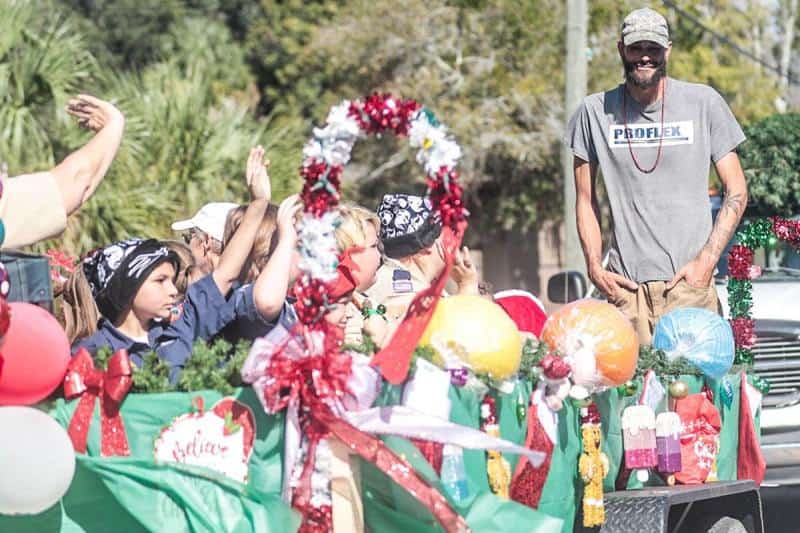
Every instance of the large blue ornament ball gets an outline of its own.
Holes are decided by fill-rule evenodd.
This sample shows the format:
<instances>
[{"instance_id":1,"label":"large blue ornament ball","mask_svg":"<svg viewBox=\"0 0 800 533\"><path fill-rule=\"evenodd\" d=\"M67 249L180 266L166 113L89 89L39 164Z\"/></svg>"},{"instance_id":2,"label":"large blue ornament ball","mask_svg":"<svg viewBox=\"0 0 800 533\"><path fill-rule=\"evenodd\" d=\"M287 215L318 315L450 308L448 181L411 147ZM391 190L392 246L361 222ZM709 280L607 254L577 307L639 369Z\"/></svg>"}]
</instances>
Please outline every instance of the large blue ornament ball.
<instances>
[{"instance_id":1,"label":"large blue ornament ball","mask_svg":"<svg viewBox=\"0 0 800 533\"><path fill-rule=\"evenodd\" d=\"M681 356L685 358L706 375L714 379L721 379L730 369L734 360L735 349L733 333L730 324L719 315L706 309L692 308L682 308L670 312L662 317L656 325L653 336L653 347L664 351L668 359L673 360Z\"/></svg>"}]
</instances>

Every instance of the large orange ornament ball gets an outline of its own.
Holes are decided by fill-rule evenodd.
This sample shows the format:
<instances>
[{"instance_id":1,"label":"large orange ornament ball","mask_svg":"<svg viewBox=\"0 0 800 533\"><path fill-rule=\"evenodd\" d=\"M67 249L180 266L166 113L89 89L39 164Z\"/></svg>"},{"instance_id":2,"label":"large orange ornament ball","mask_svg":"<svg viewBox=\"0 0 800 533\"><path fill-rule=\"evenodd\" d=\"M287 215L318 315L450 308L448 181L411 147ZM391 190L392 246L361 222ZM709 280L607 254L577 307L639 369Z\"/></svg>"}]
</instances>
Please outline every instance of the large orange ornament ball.
<instances>
[{"instance_id":1,"label":"large orange ornament ball","mask_svg":"<svg viewBox=\"0 0 800 533\"><path fill-rule=\"evenodd\" d=\"M638 337L629 320L613 305L596 299L583 299L568 304L559 309L550 316L544 326L542 333L542 339L550 348L569 358L573 369L572 379L577 384L590 387L619 386L633 377L638 360L639 350L639 342Z\"/></svg>"},{"instance_id":2,"label":"large orange ornament ball","mask_svg":"<svg viewBox=\"0 0 800 533\"><path fill-rule=\"evenodd\" d=\"M486 374L495 380L502 381L514 375L519 369L522 347L522 338L514 322L498 304L479 296L465 295L458 295L441 299L438 303L432 318L420 340L420 345L430 345L437 353L437 363L447 363L448 357L457 357L469 365L475 374Z\"/></svg>"}]
</instances>

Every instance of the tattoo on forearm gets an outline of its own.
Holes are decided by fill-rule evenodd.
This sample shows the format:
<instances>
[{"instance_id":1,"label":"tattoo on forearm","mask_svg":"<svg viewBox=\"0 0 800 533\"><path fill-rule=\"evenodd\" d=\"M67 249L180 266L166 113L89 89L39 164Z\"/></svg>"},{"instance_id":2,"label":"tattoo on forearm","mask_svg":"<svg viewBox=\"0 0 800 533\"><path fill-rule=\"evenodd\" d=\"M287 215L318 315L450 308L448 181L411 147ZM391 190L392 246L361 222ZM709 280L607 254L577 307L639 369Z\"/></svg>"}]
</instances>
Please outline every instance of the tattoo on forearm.
<instances>
[{"instance_id":1,"label":"tattoo on forearm","mask_svg":"<svg viewBox=\"0 0 800 533\"><path fill-rule=\"evenodd\" d=\"M737 218L740 218L743 212L744 208L743 201L744 203L744 195L740 193L729 196L726 194L724 203L722 207L722 211L729 210L733 212Z\"/></svg>"},{"instance_id":2,"label":"tattoo on forearm","mask_svg":"<svg viewBox=\"0 0 800 533\"><path fill-rule=\"evenodd\" d=\"M722 207L719 212L715 223L711 233L703 249L703 251L709 254L716 260L721 256L723 250L730 240L737 227L745 207L745 194L738 193L730 196L726 194Z\"/></svg>"}]
</instances>

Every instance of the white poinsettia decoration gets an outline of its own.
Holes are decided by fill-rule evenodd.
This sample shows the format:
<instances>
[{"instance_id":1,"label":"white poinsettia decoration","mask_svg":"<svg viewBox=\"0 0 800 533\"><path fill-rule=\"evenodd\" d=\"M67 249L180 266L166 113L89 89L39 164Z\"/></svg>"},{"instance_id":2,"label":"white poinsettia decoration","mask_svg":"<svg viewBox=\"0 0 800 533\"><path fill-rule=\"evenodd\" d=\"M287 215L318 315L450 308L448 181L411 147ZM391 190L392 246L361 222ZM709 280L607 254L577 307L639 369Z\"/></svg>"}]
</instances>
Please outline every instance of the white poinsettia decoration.
<instances>
[{"instance_id":1,"label":"white poinsettia decoration","mask_svg":"<svg viewBox=\"0 0 800 533\"><path fill-rule=\"evenodd\" d=\"M319 218L306 214L302 220L298 232L299 251L301 258L299 266L301 270L307 273L313 278L327 282L336 279L336 268L338 264L338 250L335 237L335 229L339 222L339 215L334 211L329 211Z\"/></svg>"},{"instance_id":2,"label":"white poinsettia decoration","mask_svg":"<svg viewBox=\"0 0 800 533\"><path fill-rule=\"evenodd\" d=\"M432 125L425 110L420 110L411 121L411 127L409 131L409 137L410 147L419 148L416 158L417 162L423 166L427 174L435 174L443 167L453 169L462 155L459 145L447 136L446 128L440 124Z\"/></svg>"}]
</instances>

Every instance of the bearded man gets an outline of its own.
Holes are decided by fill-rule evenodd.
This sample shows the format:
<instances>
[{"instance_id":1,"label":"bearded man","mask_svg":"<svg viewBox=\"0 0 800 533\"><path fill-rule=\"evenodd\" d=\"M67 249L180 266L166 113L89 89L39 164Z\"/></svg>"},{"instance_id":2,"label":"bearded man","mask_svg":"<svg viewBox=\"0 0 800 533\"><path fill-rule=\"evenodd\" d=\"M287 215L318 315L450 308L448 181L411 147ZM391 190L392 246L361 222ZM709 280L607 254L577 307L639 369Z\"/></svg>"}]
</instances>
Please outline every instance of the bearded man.
<instances>
[{"instance_id":1,"label":"bearded man","mask_svg":"<svg viewBox=\"0 0 800 533\"><path fill-rule=\"evenodd\" d=\"M660 316L678 307L699 307L720 311L713 280L714 268L738 224L747 203L747 185L735 150L746 138L724 99L709 86L680 81L666 76L672 45L666 20L658 12L646 8L633 11L624 19L618 49L625 71L625 82L612 90L587 96L569 123L566 140L574 153L577 226L590 279L633 323L643 343L649 343L654 326ZM602 235L596 192L596 179L598 168L602 174L613 220L608 265L603 265ZM710 166L712 162L725 191L725 200L713 226L708 193Z\"/></svg>"}]
</instances>

